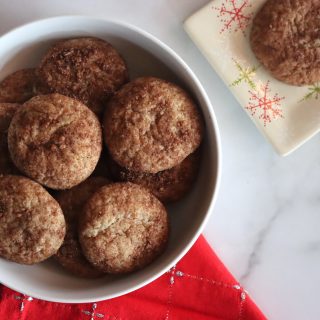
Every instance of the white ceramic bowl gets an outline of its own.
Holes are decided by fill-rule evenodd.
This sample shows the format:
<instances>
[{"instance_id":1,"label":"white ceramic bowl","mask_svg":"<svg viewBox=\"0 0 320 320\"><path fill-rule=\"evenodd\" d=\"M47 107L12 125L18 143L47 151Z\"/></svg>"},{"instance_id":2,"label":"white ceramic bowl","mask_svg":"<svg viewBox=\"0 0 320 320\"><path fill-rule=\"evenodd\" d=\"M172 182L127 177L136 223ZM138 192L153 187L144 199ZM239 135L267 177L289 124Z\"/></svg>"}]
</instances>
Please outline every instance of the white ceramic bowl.
<instances>
[{"instance_id":1,"label":"white ceramic bowl","mask_svg":"<svg viewBox=\"0 0 320 320\"><path fill-rule=\"evenodd\" d=\"M0 258L0 282L15 290L34 297L50 301L76 303L97 301L119 296L144 286L161 275L176 263L189 250L200 234L213 208L219 183L220 171L220 149L219 134L215 116L209 100L200 83L194 74L181 58L173 51L159 40L142 30L128 24L109 21L101 19L75 16L52 18L31 23L18 28L6 34L0 38L0 80L10 73L20 68L36 66L46 49L58 39L85 36L95 36L107 40L121 52L128 64L132 78L141 75L151 75L161 77L176 82L188 89L193 96L202 112L205 120L206 128L200 174L191 193L181 201L169 207L171 222L171 233L167 249L157 260L144 269L129 275L113 277L108 276L104 278L95 280L80 279L68 274L53 261L49 261L33 266L25 266L9 262Z\"/></svg>"}]
</instances>

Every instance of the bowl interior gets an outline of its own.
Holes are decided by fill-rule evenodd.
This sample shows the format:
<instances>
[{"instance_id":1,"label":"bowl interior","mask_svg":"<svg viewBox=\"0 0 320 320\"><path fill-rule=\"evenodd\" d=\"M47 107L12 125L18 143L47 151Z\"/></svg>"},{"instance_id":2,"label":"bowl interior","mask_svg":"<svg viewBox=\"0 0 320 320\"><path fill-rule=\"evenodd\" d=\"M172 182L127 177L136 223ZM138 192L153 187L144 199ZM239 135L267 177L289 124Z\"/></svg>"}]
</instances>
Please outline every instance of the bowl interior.
<instances>
[{"instance_id":1,"label":"bowl interior","mask_svg":"<svg viewBox=\"0 0 320 320\"><path fill-rule=\"evenodd\" d=\"M36 22L17 29L0 38L0 80L13 71L27 67L35 67L46 50L51 44L60 39L81 36L95 36L107 40L118 49L128 63L131 78L143 75L153 75L173 81L185 87L192 94L203 114L206 125L206 133L202 150L202 157L199 176L191 192L182 200L168 207L171 220L171 233L167 250L159 258L146 268L135 273L123 276L107 276L101 279L93 280L79 279L67 273L54 262L49 260L43 263L32 266L23 266L0 259L0 281L4 284L23 293L46 300L64 302L90 302L115 297L133 290L151 281L167 270L181 257L197 238L207 218L216 192L218 176L218 140L213 113L199 84L190 71L172 51L148 34L131 26L103 20L80 17L60 17Z\"/></svg>"}]
</instances>

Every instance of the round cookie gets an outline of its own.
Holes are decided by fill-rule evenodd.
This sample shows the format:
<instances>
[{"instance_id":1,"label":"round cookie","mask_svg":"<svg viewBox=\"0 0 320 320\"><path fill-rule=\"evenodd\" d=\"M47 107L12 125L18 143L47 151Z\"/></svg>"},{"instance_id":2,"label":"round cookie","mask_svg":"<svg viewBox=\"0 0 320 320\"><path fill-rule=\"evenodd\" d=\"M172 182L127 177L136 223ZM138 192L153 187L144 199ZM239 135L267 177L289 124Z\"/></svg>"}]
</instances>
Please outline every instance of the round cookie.
<instances>
[{"instance_id":1,"label":"round cookie","mask_svg":"<svg viewBox=\"0 0 320 320\"><path fill-rule=\"evenodd\" d=\"M86 202L99 188L109 183L107 179L99 177L90 177L79 185L67 190L59 192L55 197L62 209L67 223L67 232L63 243L59 250L54 257L64 268L73 274L81 277L94 278L103 275L103 273L92 266L83 255L78 238L78 234L77 230L79 217Z\"/></svg>"},{"instance_id":2,"label":"round cookie","mask_svg":"<svg viewBox=\"0 0 320 320\"><path fill-rule=\"evenodd\" d=\"M19 104L7 103L0 103L0 174L11 174L18 173L18 171L12 162L10 156L8 148L7 138L7 134L9 126L14 114L20 106Z\"/></svg>"},{"instance_id":3,"label":"round cookie","mask_svg":"<svg viewBox=\"0 0 320 320\"><path fill-rule=\"evenodd\" d=\"M0 176L0 256L12 261L23 264L34 264L42 261L48 258L57 252L63 241L66 227L64 217L61 209L59 205L41 185L25 177L8 175L6 176Z\"/></svg>"},{"instance_id":4,"label":"round cookie","mask_svg":"<svg viewBox=\"0 0 320 320\"><path fill-rule=\"evenodd\" d=\"M199 164L199 152L196 151L190 155L179 164L173 168L159 172L154 174L130 171L120 166L114 161L110 159L110 168L116 181L127 181L141 185L148 189L163 203L167 203L179 200L190 190L198 172Z\"/></svg>"},{"instance_id":5,"label":"round cookie","mask_svg":"<svg viewBox=\"0 0 320 320\"><path fill-rule=\"evenodd\" d=\"M8 133L8 145L12 160L19 170L38 182L52 189L68 189L85 180L93 171L99 159L102 147L102 136L100 123L94 113L88 108L77 100L58 94L49 94L51 95L36 96L24 104L15 114L11 122Z\"/></svg>"},{"instance_id":6,"label":"round cookie","mask_svg":"<svg viewBox=\"0 0 320 320\"><path fill-rule=\"evenodd\" d=\"M109 102L104 119L104 135L106 143L111 154L118 164L132 171L156 173L176 166L197 148L201 142L203 131L202 119L197 108L187 93L179 87L169 82L153 77L138 78L122 87Z\"/></svg>"},{"instance_id":7,"label":"round cookie","mask_svg":"<svg viewBox=\"0 0 320 320\"><path fill-rule=\"evenodd\" d=\"M164 249L167 242L169 229L168 220L168 216L165 208L157 198L146 189L138 185L130 183L115 183L100 188L87 202L80 220L79 227L79 239L84 253L88 260L95 266L105 272L114 274L123 273L127 273L141 268L152 262Z\"/></svg>"},{"instance_id":8,"label":"round cookie","mask_svg":"<svg viewBox=\"0 0 320 320\"><path fill-rule=\"evenodd\" d=\"M11 74L4 79L0 83L0 102L15 103L22 103L28 100L35 95L35 90L37 79L35 72L35 69L29 68L31 69L25 69L19 70Z\"/></svg>"},{"instance_id":9,"label":"round cookie","mask_svg":"<svg viewBox=\"0 0 320 320\"><path fill-rule=\"evenodd\" d=\"M251 46L254 53L258 59L272 74L275 78L288 84L301 86L314 83L320 81L320 31L319 27L320 5L320 1L310 0L267 0L254 19L250 37Z\"/></svg>"},{"instance_id":10,"label":"round cookie","mask_svg":"<svg viewBox=\"0 0 320 320\"><path fill-rule=\"evenodd\" d=\"M86 38L80 38L61 41L52 46L43 58L37 72L40 82L39 90L45 93L52 93L56 92L80 100L94 111L98 115L102 115L105 107L105 103L113 94L118 89L128 80L128 73L126 65L124 61L117 51L107 42L97 38L90 37Z\"/></svg>"}]
</instances>

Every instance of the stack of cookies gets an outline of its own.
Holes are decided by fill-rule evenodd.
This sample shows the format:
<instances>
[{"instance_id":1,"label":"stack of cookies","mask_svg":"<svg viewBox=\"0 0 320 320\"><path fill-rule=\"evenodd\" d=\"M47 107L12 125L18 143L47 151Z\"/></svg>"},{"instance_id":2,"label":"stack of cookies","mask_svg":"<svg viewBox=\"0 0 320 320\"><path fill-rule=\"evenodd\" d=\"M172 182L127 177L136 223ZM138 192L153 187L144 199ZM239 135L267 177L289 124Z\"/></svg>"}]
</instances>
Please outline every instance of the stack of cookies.
<instances>
[{"instance_id":1,"label":"stack of cookies","mask_svg":"<svg viewBox=\"0 0 320 320\"><path fill-rule=\"evenodd\" d=\"M106 41L92 37L59 41L49 49L36 69L23 69L10 75L0 83L0 257L22 264L34 264L52 257L73 274L82 277L97 277L107 273L112 274L128 273L148 265L165 250L169 232L169 217L164 204L181 199L191 187L197 174L200 155L198 150L203 136L203 123L197 107L185 90L170 82L152 77L142 77L129 82L127 65L119 53Z\"/></svg>"}]
</instances>

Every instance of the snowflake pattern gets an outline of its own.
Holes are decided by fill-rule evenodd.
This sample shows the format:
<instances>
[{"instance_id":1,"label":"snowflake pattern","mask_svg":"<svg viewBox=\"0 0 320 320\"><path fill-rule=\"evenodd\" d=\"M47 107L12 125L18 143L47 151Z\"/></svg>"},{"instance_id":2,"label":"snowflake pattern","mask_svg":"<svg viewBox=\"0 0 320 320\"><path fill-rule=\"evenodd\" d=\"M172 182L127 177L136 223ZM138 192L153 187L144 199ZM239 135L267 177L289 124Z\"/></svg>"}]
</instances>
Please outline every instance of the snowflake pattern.
<instances>
[{"instance_id":1,"label":"snowflake pattern","mask_svg":"<svg viewBox=\"0 0 320 320\"><path fill-rule=\"evenodd\" d=\"M166 272L169 277L168 283L169 287L168 293L167 310L165 320L171 320L171 310L173 301L173 289L177 279L186 280L198 281L210 284L211 285L227 288L238 291L239 292L240 304L239 315L238 320L243 320L244 307L247 297L248 292L241 286L238 283L234 284L230 284L223 282L191 274L178 270L175 264L170 270Z\"/></svg>"},{"instance_id":2,"label":"snowflake pattern","mask_svg":"<svg viewBox=\"0 0 320 320\"><path fill-rule=\"evenodd\" d=\"M252 6L249 2L249 0L224 0L220 7L214 7L214 9L218 11L218 17L223 24L223 26L220 32L221 33L227 30L231 30L233 26L234 33L239 30L244 31L248 25L251 19L253 14L252 12L248 14L244 13L244 11Z\"/></svg>"},{"instance_id":3,"label":"snowflake pattern","mask_svg":"<svg viewBox=\"0 0 320 320\"><path fill-rule=\"evenodd\" d=\"M256 89L256 85L254 81L253 82L253 77L254 77L258 68L258 66L248 67L243 67L240 63L233 59L234 62L239 73L238 76L238 78L231 83L230 86L234 87L244 82L244 83L248 84L249 87L254 90Z\"/></svg>"},{"instance_id":4,"label":"snowflake pattern","mask_svg":"<svg viewBox=\"0 0 320 320\"><path fill-rule=\"evenodd\" d=\"M20 296L16 295L14 297L16 300L20 300L21 304L20 302L20 308L19 306L20 312L23 312L25 307L25 302L29 302L33 301L33 298L31 296L21 295Z\"/></svg>"},{"instance_id":5,"label":"snowflake pattern","mask_svg":"<svg viewBox=\"0 0 320 320\"><path fill-rule=\"evenodd\" d=\"M93 303L91 311L86 310L82 310L82 314L83 313L86 315L90 316L90 320L94 320L98 318L104 318L104 314L100 313L99 313L95 311L97 307L97 303Z\"/></svg>"},{"instance_id":6,"label":"snowflake pattern","mask_svg":"<svg viewBox=\"0 0 320 320\"><path fill-rule=\"evenodd\" d=\"M320 94L320 83L316 83L309 87L308 89L308 93L304 95L304 96L300 101L300 102L308 100L313 99L313 98L317 100L319 98Z\"/></svg>"},{"instance_id":7,"label":"snowflake pattern","mask_svg":"<svg viewBox=\"0 0 320 320\"><path fill-rule=\"evenodd\" d=\"M248 105L245 108L250 111L251 115L259 114L259 119L263 120L264 125L265 127L267 123L271 123L272 120L279 118L283 118L281 106L281 101L285 97L280 97L277 93L270 98L270 90L269 85L270 81L267 81L267 83L262 85L259 91L249 91L250 96Z\"/></svg>"},{"instance_id":8,"label":"snowflake pattern","mask_svg":"<svg viewBox=\"0 0 320 320\"><path fill-rule=\"evenodd\" d=\"M237 320L244 320L244 314L245 306L248 300L247 297L247 291L238 283L220 281L197 274L191 274L182 268L175 265L169 270L166 273L167 284L162 287L162 289L167 289L168 296L167 297L167 304L166 313L164 319L167 320L172 320L173 316L172 312L174 307L174 297L176 293L176 287L179 282L181 287L181 282L196 282L201 283L201 287L204 285L208 285L223 288L229 290L235 290L237 293L237 298L239 302L238 315ZM91 304L91 307L81 310L82 315L78 319L99 320L107 319L110 320L118 320L125 319L118 316L112 316L98 312L98 305L96 302ZM19 307L21 313L24 311L25 303L29 303L34 300L36 305L43 302L28 296L22 294L12 293L9 298L17 300L21 303ZM78 306L75 304L74 311L78 311ZM48 303L48 305L57 305L52 303ZM163 304L159 307L163 310ZM236 299L233 303L238 303Z\"/></svg>"}]
</instances>

